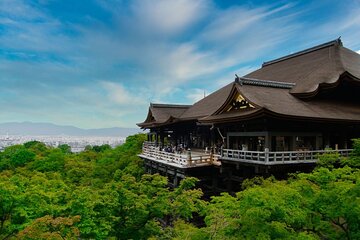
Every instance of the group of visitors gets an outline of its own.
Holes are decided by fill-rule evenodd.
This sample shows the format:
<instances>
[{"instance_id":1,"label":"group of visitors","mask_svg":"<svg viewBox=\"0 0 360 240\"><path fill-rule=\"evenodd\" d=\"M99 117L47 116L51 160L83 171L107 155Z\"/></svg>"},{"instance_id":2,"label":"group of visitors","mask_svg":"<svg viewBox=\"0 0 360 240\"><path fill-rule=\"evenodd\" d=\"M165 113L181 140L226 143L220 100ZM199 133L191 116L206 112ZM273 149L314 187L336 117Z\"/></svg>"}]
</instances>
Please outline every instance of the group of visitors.
<instances>
[{"instance_id":1,"label":"group of visitors","mask_svg":"<svg viewBox=\"0 0 360 240\"><path fill-rule=\"evenodd\" d=\"M162 148L162 151L166 152L171 153L181 154L185 152L186 148L187 147L182 144L175 145L169 144L171 145L167 145Z\"/></svg>"}]
</instances>

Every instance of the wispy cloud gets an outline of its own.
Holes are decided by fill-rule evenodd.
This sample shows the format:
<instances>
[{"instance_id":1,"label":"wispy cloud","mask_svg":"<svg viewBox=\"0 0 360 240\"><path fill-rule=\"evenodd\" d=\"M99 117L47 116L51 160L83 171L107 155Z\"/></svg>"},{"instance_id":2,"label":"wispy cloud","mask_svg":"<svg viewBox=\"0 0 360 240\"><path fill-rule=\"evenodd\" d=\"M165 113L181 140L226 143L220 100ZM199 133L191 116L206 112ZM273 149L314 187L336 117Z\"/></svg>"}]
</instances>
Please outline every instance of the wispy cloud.
<instances>
[{"instance_id":1,"label":"wispy cloud","mask_svg":"<svg viewBox=\"0 0 360 240\"><path fill-rule=\"evenodd\" d=\"M204 89L188 89L187 92L186 98L192 103L194 103L204 98L205 95L206 97L206 90Z\"/></svg>"},{"instance_id":2,"label":"wispy cloud","mask_svg":"<svg viewBox=\"0 0 360 240\"><path fill-rule=\"evenodd\" d=\"M135 105L145 105L147 104L146 99L142 98L131 93L121 84L117 83L102 81L104 82L100 82L106 91L106 95L107 95L110 101L121 106L133 107Z\"/></svg>"},{"instance_id":3,"label":"wispy cloud","mask_svg":"<svg viewBox=\"0 0 360 240\"><path fill-rule=\"evenodd\" d=\"M153 33L171 35L175 34L178 35L192 27L196 22L206 15L209 2L205 0L172 0L174 1L162 0L155 1L149 0L137 0L132 2L130 8L133 14L133 19L135 22L134 27L139 26L141 31L149 32Z\"/></svg>"},{"instance_id":4,"label":"wispy cloud","mask_svg":"<svg viewBox=\"0 0 360 240\"><path fill-rule=\"evenodd\" d=\"M135 122L140 122L146 113L146 108L149 101L185 103L192 103L203 97L204 89L207 94L232 81L235 73L242 75L255 69L260 62L287 52L291 45L299 47L314 40L318 41L340 33L350 45L359 49L358 40L360 36L359 24L360 6L347 7L341 19L336 15L327 22L316 24L304 22L301 18L305 10L298 4L264 4L256 6L246 3L223 6L212 0L136 0L132 1L112 0L89 0L96 8L91 11L103 11L96 17L90 13L82 15L83 21L76 21L66 12L60 8L50 11L52 4L67 4L60 1L0 0L0 83L0 102L7 114L0 116L0 121L21 119L26 120L47 120L59 123L74 124L85 127L98 127L115 125L124 126L133 126ZM306 14L312 14L308 8Z\"/></svg>"}]
</instances>

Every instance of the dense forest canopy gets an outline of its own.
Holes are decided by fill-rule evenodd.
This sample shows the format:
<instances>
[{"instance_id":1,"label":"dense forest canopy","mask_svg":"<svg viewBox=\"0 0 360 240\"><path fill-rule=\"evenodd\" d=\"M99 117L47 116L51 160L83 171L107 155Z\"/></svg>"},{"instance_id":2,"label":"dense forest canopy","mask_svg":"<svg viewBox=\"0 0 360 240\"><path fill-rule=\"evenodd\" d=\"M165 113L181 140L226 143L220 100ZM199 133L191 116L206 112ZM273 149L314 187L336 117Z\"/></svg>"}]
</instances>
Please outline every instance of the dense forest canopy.
<instances>
[{"instance_id":1,"label":"dense forest canopy","mask_svg":"<svg viewBox=\"0 0 360 240\"><path fill-rule=\"evenodd\" d=\"M335 154L323 156L319 162L318 167L311 173L301 173L293 174L286 180L279 181L272 178L264 179L260 177L247 180L242 184L243 191L233 196L226 193L212 197L210 201L204 200L202 191L196 187L197 179L191 178L184 179L177 189L168 189L166 178L159 175L144 174L141 159L137 157L146 136L140 134L128 137L126 143L114 149L106 145L86 148L83 152L75 154L70 152L69 146L63 145L53 149L35 141L9 147L0 153L0 239L236 239L360 239L360 140L354 140L354 155L348 158L341 158Z\"/></svg>"}]
</instances>

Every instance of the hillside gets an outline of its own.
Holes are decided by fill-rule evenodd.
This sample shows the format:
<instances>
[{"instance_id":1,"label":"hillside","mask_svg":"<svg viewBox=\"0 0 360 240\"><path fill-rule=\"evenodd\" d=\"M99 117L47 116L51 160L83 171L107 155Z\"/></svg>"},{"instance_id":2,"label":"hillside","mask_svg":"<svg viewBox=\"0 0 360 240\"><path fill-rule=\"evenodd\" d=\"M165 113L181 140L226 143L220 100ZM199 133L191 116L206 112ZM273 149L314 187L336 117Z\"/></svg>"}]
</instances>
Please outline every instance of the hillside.
<instances>
[{"instance_id":1,"label":"hillside","mask_svg":"<svg viewBox=\"0 0 360 240\"><path fill-rule=\"evenodd\" d=\"M0 239L16 240L77 239L177 239L219 240L234 239L360 239L360 140L355 140L353 157L340 159L336 154L326 155L321 159L317 168L311 173L297 173L282 181L277 180L272 177L265 179L259 177L245 180L242 185L242 191L232 195L225 192L208 200L202 199L202 190L195 187L197 180L193 178L185 178L175 190L168 187L167 178L156 174L146 174L143 170L143 162L137 155L146 136L142 134L128 137L126 143L113 149L106 145L90 148L80 153L71 153L66 145L62 145L57 148L47 147L42 143L34 141L9 147L0 153Z\"/></svg>"},{"instance_id":2,"label":"hillside","mask_svg":"<svg viewBox=\"0 0 360 240\"><path fill-rule=\"evenodd\" d=\"M56 135L79 136L117 136L124 137L135 134L141 131L140 129L136 128L124 128L114 127L110 128L88 129L84 129L72 126L65 126L48 123L21 122L9 122L7 123L0 123L0 135L6 135L4 134L15 135Z\"/></svg>"}]
</instances>

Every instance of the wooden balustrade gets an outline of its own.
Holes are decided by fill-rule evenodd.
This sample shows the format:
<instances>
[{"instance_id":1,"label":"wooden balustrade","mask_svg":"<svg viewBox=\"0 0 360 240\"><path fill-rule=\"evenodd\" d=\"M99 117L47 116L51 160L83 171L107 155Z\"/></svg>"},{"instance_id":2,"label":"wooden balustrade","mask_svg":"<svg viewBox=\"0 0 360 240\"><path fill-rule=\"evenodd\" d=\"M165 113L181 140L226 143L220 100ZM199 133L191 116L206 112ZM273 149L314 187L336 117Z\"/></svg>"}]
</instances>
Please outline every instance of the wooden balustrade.
<instances>
[{"instance_id":1,"label":"wooden balustrade","mask_svg":"<svg viewBox=\"0 0 360 240\"><path fill-rule=\"evenodd\" d=\"M320 155L333 153L339 154L339 156L348 156L353 151L352 149L330 150L305 151L295 151L277 152L261 151L263 152L255 151L245 151L229 149L223 149L221 158L223 159L244 162L261 164L270 165L280 164L299 163L313 163L318 161Z\"/></svg>"},{"instance_id":2,"label":"wooden balustrade","mask_svg":"<svg viewBox=\"0 0 360 240\"><path fill-rule=\"evenodd\" d=\"M182 167L192 167L210 165L214 164L219 165L221 160L233 161L266 165L275 165L301 163L314 163L318 160L320 155L327 154L339 154L339 156L348 156L353 151L352 149L332 150L301 151L291 151L271 152L267 150L263 151L247 151L228 149L222 149L221 155L207 154L197 154L187 151L181 154L163 151L153 142L144 142L142 155L149 158Z\"/></svg>"},{"instance_id":3,"label":"wooden balustrade","mask_svg":"<svg viewBox=\"0 0 360 240\"><path fill-rule=\"evenodd\" d=\"M193 154L189 151L186 152L186 154L181 154L168 152L160 150L160 148L150 144L146 143L143 144L143 150L141 156L148 157L156 161L161 161L169 164L176 165L180 167L191 167L211 165L215 160L216 162L219 157L211 154Z\"/></svg>"},{"instance_id":4,"label":"wooden balustrade","mask_svg":"<svg viewBox=\"0 0 360 240\"><path fill-rule=\"evenodd\" d=\"M143 147L144 146L148 147L151 146L155 147L157 144L156 142L144 141L143 143Z\"/></svg>"},{"instance_id":5,"label":"wooden balustrade","mask_svg":"<svg viewBox=\"0 0 360 240\"><path fill-rule=\"evenodd\" d=\"M284 151L280 152L258 151L247 151L227 149L223 149L222 152L221 159L243 162L260 164L269 165L286 164L297 163L313 163L318 161L320 155L327 154L339 154L339 156L348 156L353 151L352 149L332 150L327 150L305 151Z\"/></svg>"}]
</instances>

